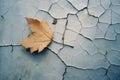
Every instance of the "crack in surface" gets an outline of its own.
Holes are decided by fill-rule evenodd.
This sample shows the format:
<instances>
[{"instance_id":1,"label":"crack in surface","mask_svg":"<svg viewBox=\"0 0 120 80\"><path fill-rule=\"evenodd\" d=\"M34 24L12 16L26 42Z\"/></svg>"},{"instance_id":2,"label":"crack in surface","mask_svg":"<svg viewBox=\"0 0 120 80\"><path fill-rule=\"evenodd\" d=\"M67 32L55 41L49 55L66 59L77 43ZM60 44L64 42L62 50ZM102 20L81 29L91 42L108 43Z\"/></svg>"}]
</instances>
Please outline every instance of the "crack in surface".
<instances>
[{"instance_id":1,"label":"crack in surface","mask_svg":"<svg viewBox=\"0 0 120 80\"><path fill-rule=\"evenodd\" d=\"M89 17L90 16L91 16L98 19L98 21L96 25L99 23L103 23L104 22L100 22L99 19L106 11L110 9L111 10L111 24L110 22L109 26L114 24L112 23L113 19L112 15L113 11L114 13L120 16L120 14L119 14L109 8L113 5L111 1L112 0L110 0L110 4L108 9L105 9L101 2L103 0L100 0L100 6L106 10L98 17L94 16L96 15L91 15L88 10L89 2L91 0L88 0L87 7L82 8L84 9L78 10L69 0L65 0L76 10L78 11L74 14L71 13L67 13L67 17L63 18L55 18L51 15L49 11L50 11L50 10L54 4L58 4L60 6L62 6L57 3L60 1L58 1L56 2L51 4L48 10L48 11L43 10L39 9L36 7L35 7L37 10L36 14L32 17L34 18L40 10L41 11L42 11L46 13L53 18L53 20L52 24L55 25L59 22L57 21L61 19L66 19L66 22L64 31L62 37L62 43L56 42L58 41L52 40L52 41L58 44L64 45L63 46L63 47L59 49L58 53L55 53L54 50L47 48L56 55L65 66L65 70L62 77L63 77L62 80L64 80L65 76L66 73L67 75L67 69L68 67L72 67L76 69L81 69L83 68L79 68L75 66L67 65L63 59L62 61L62 58L57 54L60 53L61 50L63 50L63 48L67 46L71 47L72 50L74 47L75 46L67 45L64 43L66 30L69 30L76 33L77 34L83 37L93 43L96 48L97 48L97 53L98 51L99 53L96 54L100 54L104 56L105 58L103 59L107 60L110 65L109 66L107 69L103 68L104 69L106 70L105 76L108 76L109 80L111 80L109 76L108 75L108 71L110 67L111 66L116 64L111 64L111 63L107 58L107 53L108 55L107 49L105 55L100 52L99 52L99 48L99 47L96 46L93 41L95 41L90 39L91 38L89 38L85 36L84 35L72 30L73 29L67 29L68 21L68 15L76 15L79 22L81 26L80 33L83 28L83 25L79 18L77 14L80 12L81 12L86 9ZM96 40L100 40L101 39L107 41L116 41L118 33L115 31L117 34L115 38L115 40L105 39L105 37L107 33L108 29L107 30L105 33L104 38L102 38L96 39L96 36L95 39ZM12 48L11 53L13 53L14 49L14 47L19 46L21 45L18 44L14 44L16 45L12 44L8 45L10 44L6 45L1 45L0 47L11 46ZM1 19L5 19L4 15L8 12L9 12L9 10L17 3L15 3L10 7L9 8L3 15L0 15L1 17ZM79 45L81 48L82 49L89 55L91 56L89 52L90 51L88 51L81 46L83 45ZM82 69L85 70L97 70L95 69ZM115 49L113 50L117 51L119 50ZM25 29L24 27L23 34L25 30ZM63 7L62 7L63 9L65 8ZM120 65L115 65L118 66ZM96 27L98 27L97 25Z\"/></svg>"},{"instance_id":2,"label":"crack in surface","mask_svg":"<svg viewBox=\"0 0 120 80\"><path fill-rule=\"evenodd\" d=\"M59 58L61 62L66 66L67 66L65 63L55 52L48 48L48 50L49 50L55 54L58 58L58 60Z\"/></svg>"},{"instance_id":3,"label":"crack in surface","mask_svg":"<svg viewBox=\"0 0 120 80\"><path fill-rule=\"evenodd\" d=\"M63 72L63 76L62 80L64 80L65 75L67 72L67 68L66 66L64 73Z\"/></svg>"},{"instance_id":4,"label":"crack in surface","mask_svg":"<svg viewBox=\"0 0 120 80\"><path fill-rule=\"evenodd\" d=\"M78 11L77 7L76 9L75 7L70 1L66 0L72 7Z\"/></svg>"},{"instance_id":5,"label":"crack in surface","mask_svg":"<svg viewBox=\"0 0 120 80\"><path fill-rule=\"evenodd\" d=\"M15 4L12 4L8 9L7 7L7 11L2 14L2 16L5 16L9 11L13 6L14 8L14 5L19 1L17 0L13 3Z\"/></svg>"}]
</instances>

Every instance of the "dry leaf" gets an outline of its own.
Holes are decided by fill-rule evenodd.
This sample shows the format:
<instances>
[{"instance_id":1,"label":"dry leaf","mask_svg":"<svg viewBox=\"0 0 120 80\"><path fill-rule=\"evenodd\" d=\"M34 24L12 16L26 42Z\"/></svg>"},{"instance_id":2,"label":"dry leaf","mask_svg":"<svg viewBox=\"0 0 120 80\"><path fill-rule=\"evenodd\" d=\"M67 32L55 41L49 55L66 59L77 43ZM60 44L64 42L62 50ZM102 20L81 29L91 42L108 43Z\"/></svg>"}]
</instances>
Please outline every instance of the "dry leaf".
<instances>
[{"instance_id":1,"label":"dry leaf","mask_svg":"<svg viewBox=\"0 0 120 80\"><path fill-rule=\"evenodd\" d=\"M32 30L32 34L30 34L27 38L20 42L20 44L26 48L30 48L30 52L33 53L33 52L38 50L38 52L41 52L46 46L47 48L47 46L52 40L53 35L52 31L47 23L47 21L46 20L42 20L41 22L36 19L28 18L26 18L27 21L30 27L31 32Z\"/></svg>"}]
</instances>

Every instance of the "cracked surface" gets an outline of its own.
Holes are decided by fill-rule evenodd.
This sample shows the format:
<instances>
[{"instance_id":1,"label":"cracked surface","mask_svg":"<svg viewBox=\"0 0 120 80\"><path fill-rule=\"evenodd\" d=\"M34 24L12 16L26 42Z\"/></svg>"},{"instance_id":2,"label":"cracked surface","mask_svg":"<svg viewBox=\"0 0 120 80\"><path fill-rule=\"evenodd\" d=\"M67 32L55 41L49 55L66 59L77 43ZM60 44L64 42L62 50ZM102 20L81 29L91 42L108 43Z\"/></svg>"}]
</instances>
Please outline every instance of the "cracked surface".
<instances>
[{"instance_id":1,"label":"cracked surface","mask_svg":"<svg viewBox=\"0 0 120 80\"><path fill-rule=\"evenodd\" d=\"M13 51L11 53L11 46L7 47L0 47L1 52L0 53L0 60L1 58L0 65L1 63L0 70L1 70L0 73L0 79L3 80L29 80L27 79L32 80L40 80L38 79L43 80L62 80L63 77L62 77L65 67L65 66L57 56L52 52L48 50L47 49L40 54L38 55L29 55L29 51L26 51L23 47L17 46L13 47ZM7 70L9 71L6 71ZM55 74L57 75L54 75Z\"/></svg>"},{"instance_id":2,"label":"cracked surface","mask_svg":"<svg viewBox=\"0 0 120 80\"><path fill-rule=\"evenodd\" d=\"M97 69L93 70L87 69L79 69L72 67L68 67L65 75L65 80L109 80L109 79L106 74L106 70L102 68Z\"/></svg>"},{"instance_id":3,"label":"cracked surface","mask_svg":"<svg viewBox=\"0 0 120 80\"><path fill-rule=\"evenodd\" d=\"M120 0L18 0L0 0L0 80L120 80L120 8ZM30 32L28 25L24 17L30 17L35 18L39 20L46 19L50 26L54 34L52 43L43 51L40 54L38 53L31 55L28 50L20 46L19 46L18 42L27 37Z\"/></svg>"}]
</instances>

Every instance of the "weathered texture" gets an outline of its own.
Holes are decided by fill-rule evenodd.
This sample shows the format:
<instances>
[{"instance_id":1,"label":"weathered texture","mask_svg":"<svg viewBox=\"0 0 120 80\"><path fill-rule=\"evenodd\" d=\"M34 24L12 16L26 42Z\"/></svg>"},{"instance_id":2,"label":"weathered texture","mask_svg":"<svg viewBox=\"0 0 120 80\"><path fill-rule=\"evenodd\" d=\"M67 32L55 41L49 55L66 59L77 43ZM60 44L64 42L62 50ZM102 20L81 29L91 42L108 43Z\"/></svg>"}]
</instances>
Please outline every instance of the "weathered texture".
<instances>
[{"instance_id":1,"label":"weathered texture","mask_svg":"<svg viewBox=\"0 0 120 80\"><path fill-rule=\"evenodd\" d=\"M47 49L46 49L40 54L34 54L32 55L28 52L30 51L27 51L23 48L19 46L12 47L10 46L8 47L0 47L0 65L1 63L0 70L0 80L40 80L38 79L43 80L62 80L62 76L64 72L65 68L65 66L57 56L52 52Z\"/></svg>"},{"instance_id":2,"label":"weathered texture","mask_svg":"<svg viewBox=\"0 0 120 80\"><path fill-rule=\"evenodd\" d=\"M106 70L102 68L101 69L97 69L93 70L88 69L84 70L86 69L79 69L72 67L68 67L66 71L66 74L64 76L64 80L109 80L109 79L106 74Z\"/></svg>"},{"instance_id":3,"label":"weathered texture","mask_svg":"<svg viewBox=\"0 0 120 80\"><path fill-rule=\"evenodd\" d=\"M120 80L120 23L120 0L0 0L0 80ZM52 30L54 34L52 42L43 52L32 55L17 43L26 38L30 32L29 27L25 19L25 17L35 18L39 20L46 19Z\"/></svg>"},{"instance_id":4,"label":"weathered texture","mask_svg":"<svg viewBox=\"0 0 120 80\"><path fill-rule=\"evenodd\" d=\"M120 67L115 65L113 65L109 67L107 74L110 79L111 80L120 80Z\"/></svg>"}]
</instances>

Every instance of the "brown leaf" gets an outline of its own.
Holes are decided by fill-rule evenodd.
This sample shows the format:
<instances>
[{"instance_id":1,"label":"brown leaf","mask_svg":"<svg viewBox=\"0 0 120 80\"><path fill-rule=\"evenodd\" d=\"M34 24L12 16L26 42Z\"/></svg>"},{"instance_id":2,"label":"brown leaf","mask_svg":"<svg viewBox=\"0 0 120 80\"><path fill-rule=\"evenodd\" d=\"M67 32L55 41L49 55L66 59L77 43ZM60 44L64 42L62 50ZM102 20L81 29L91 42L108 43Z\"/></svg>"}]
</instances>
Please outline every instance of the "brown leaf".
<instances>
[{"instance_id":1,"label":"brown leaf","mask_svg":"<svg viewBox=\"0 0 120 80\"><path fill-rule=\"evenodd\" d=\"M46 20L42 20L41 22L36 19L28 18L26 18L27 21L30 27L31 32L32 30L32 34L30 34L27 38L20 42L20 44L26 48L30 48L30 52L33 53L33 52L38 50L38 52L41 52L46 46L47 48L47 46L52 40L53 35L52 31L49 26Z\"/></svg>"}]
</instances>

